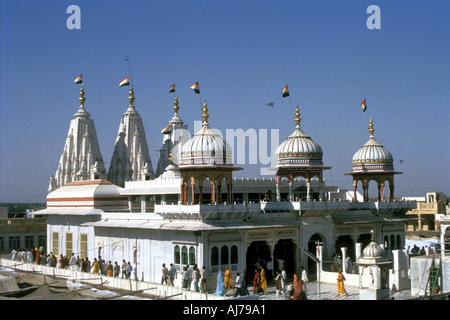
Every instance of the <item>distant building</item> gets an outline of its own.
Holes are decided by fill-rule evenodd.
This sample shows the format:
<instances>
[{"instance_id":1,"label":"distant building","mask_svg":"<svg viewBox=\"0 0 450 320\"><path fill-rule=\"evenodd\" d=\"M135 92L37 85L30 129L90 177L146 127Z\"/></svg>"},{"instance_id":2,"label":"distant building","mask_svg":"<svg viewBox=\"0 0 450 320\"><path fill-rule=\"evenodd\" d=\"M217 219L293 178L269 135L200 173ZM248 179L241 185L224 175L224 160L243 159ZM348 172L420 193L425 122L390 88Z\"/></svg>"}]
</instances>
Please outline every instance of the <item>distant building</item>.
<instances>
[{"instance_id":1,"label":"distant building","mask_svg":"<svg viewBox=\"0 0 450 320\"><path fill-rule=\"evenodd\" d=\"M430 192L426 194L425 201L417 201L417 208L410 210L406 214L412 217L421 218L416 220L409 220L407 226L407 231L436 231L435 218L437 214L445 214L448 203L447 197L443 193L435 192Z\"/></svg>"},{"instance_id":2,"label":"distant building","mask_svg":"<svg viewBox=\"0 0 450 320\"><path fill-rule=\"evenodd\" d=\"M42 247L45 251L47 244L47 232L46 217L37 219L33 218L8 218L8 207L0 207L0 254L9 254L14 249L30 249L36 247Z\"/></svg>"}]
</instances>

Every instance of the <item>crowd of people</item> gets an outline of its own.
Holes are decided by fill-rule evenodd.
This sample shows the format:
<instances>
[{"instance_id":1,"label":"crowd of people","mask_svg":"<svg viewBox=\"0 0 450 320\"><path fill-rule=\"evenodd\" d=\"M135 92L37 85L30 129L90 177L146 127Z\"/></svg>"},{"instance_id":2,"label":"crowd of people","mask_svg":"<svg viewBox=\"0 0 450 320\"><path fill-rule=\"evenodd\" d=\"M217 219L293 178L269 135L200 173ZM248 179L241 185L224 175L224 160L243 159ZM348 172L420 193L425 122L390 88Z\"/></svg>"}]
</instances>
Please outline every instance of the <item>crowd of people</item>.
<instances>
[{"instance_id":1,"label":"crowd of people","mask_svg":"<svg viewBox=\"0 0 450 320\"><path fill-rule=\"evenodd\" d=\"M34 248L29 250L25 249L21 250L13 249L11 253L11 259L15 261L26 263L32 263L63 269L68 269L76 271L91 272L94 274L116 277L122 276L122 278L129 279L133 270L131 263L127 262L123 258L121 266L117 261L113 265L110 260L108 264L100 255L91 262L88 257L84 258L81 258L73 253L69 257L61 253L59 257L58 257L51 252L47 254L43 254L42 249Z\"/></svg>"},{"instance_id":2,"label":"crowd of people","mask_svg":"<svg viewBox=\"0 0 450 320\"><path fill-rule=\"evenodd\" d=\"M57 258L51 251L49 254L44 254L37 247L30 250L20 250L14 249L11 255L11 259L15 261L39 264L57 268L86 272L91 272L95 274L113 277L120 277L129 279L133 270L131 263L123 259L120 266L116 260L113 265L111 261L107 262L100 256L92 262L87 258L81 258L73 253L70 257L62 254ZM253 289L253 294L265 294L269 283L273 281L276 283L276 296L277 300L281 296L289 300L307 300L307 289L306 284L309 283L305 269L301 267L301 276L293 274L293 282L288 283L284 260L278 259L278 264L283 266L276 270L276 277L272 273L272 258L263 266L259 260L254 264ZM235 297L249 295L248 286L248 279L246 270L242 273L237 272L234 279L229 267L226 267L224 275L220 270L215 281L217 283L216 294L221 295L227 294L228 289L233 291ZM194 292L207 292L207 274L205 265L201 270L195 265L183 267L183 271L181 277L181 288L191 290L192 282ZM171 262L169 269L164 262L162 268L161 284L174 286L175 279L178 279L177 270ZM347 294L343 285L345 278L339 268L338 272L337 285L338 294Z\"/></svg>"}]
</instances>

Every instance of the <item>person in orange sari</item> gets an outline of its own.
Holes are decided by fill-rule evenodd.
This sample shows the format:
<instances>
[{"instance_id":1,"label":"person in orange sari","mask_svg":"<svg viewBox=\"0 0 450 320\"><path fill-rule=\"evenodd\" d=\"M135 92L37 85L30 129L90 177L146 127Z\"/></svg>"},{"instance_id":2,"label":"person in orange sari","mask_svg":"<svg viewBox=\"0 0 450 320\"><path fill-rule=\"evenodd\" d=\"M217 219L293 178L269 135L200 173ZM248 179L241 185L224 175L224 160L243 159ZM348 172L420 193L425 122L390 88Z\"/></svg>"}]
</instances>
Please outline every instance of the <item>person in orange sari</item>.
<instances>
[{"instance_id":1,"label":"person in orange sari","mask_svg":"<svg viewBox=\"0 0 450 320\"><path fill-rule=\"evenodd\" d=\"M94 263L92 267L93 267L93 274L97 274L98 276L99 272L100 266L97 260L97 258L94 258Z\"/></svg>"},{"instance_id":2,"label":"person in orange sari","mask_svg":"<svg viewBox=\"0 0 450 320\"><path fill-rule=\"evenodd\" d=\"M348 295L344 287L344 281L346 280L343 274L341 269L338 270L337 283L337 296L339 296L339 294L345 294L347 297Z\"/></svg>"},{"instance_id":3,"label":"person in orange sari","mask_svg":"<svg viewBox=\"0 0 450 320\"><path fill-rule=\"evenodd\" d=\"M302 300L302 295L301 297L304 281L296 274L294 274L294 280L293 285L294 289L294 293L292 297L292 300Z\"/></svg>"},{"instance_id":4,"label":"person in orange sari","mask_svg":"<svg viewBox=\"0 0 450 320\"><path fill-rule=\"evenodd\" d=\"M267 283L266 270L265 270L262 265L260 268L261 269L260 276L260 286L263 291L263 294L265 294L267 289L268 289Z\"/></svg>"},{"instance_id":5,"label":"person in orange sari","mask_svg":"<svg viewBox=\"0 0 450 320\"><path fill-rule=\"evenodd\" d=\"M224 276L224 280L225 292L226 295L227 289L232 289L232 285L231 285L234 280L231 275L231 272L227 266Z\"/></svg>"},{"instance_id":6,"label":"person in orange sari","mask_svg":"<svg viewBox=\"0 0 450 320\"><path fill-rule=\"evenodd\" d=\"M255 268L255 273L253 281L253 294L257 294L260 284L260 276L258 268Z\"/></svg>"},{"instance_id":7,"label":"person in orange sari","mask_svg":"<svg viewBox=\"0 0 450 320\"><path fill-rule=\"evenodd\" d=\"M108 276L112 277L113 275L113 267L111 263L111 261L109 261L109 263L107 267L107 276Z\"/></svg>"},{"instance_id":8,"label":"person in orange sari","mask_svg":"<svg viewBox=\"0 0 450 320\"><path fill-rule=\"evenodd\" d=\"M40 262L41 256L39 252L40 251L36 251L36 261L35 259L36 264L38 264L39 266Z\"/></svg>"}]
</instances>

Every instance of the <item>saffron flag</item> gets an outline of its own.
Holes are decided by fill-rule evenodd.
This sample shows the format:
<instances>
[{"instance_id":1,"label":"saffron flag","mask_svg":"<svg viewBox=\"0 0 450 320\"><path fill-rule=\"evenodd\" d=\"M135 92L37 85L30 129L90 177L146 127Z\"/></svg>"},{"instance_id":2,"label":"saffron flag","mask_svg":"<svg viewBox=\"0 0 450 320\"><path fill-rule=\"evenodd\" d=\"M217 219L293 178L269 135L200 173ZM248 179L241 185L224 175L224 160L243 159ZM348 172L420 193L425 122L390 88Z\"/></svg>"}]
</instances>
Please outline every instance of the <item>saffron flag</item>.
<instances>
[{"instance_id":1,"label":"saffron flag","mask_svg":"<svg viewBox=\"0 0 450 320\"><path fill-rule=\"evenodd\" d=\"M363 112L365 112L367 107L366 103L366 99L364 99L364 100L361 104L362 109L363 107Z\"/></svg>"},{"instance_id":2,"label":"saffron flag","mask_svg":"<svg viewBox=\"0 0 450 320\"><path fill-rule=\"evenodd\" d=\"M200 93L199 86L198 82L196 82L196 83L189 88L189 89L193 89L195 93L199 94Z\"/></svg>"},{"instance_id":3,"label":"saffron flag","mask_svg":"<svg viewBox=\"0 0 450 320\"><path fill-rule=\"evenodd\" d=\"M130 85L129 78L130 77L128 77L124 79L119 83L119 87Z\"/></svg>"},{"instance_id":4,"label":"saffron flag","mask_svg":"<svg viewBox=\"0 0 450 320\"><path fill-rule=\"evenodd\" d=\"M289 93L288 86L286 85L283 91L282 96L283 98L289 96Z\"/></svg>"},{"instance_id":5,"label":"saffron flag","mask_svg":"<svg viewBox=\"0 0 450 320\"><path fill-rule=\"evenodd\" d=\"M82 83L82 74L80 74L74 81L74 83L78 84Z\"/></svg>"},{"instance_id":6,"label":"saffron flag","mask_svg":"<svg viewBox=\"0 0 450 320\"><path fill-rule=\"evenodd\" d=\"M170 93L175 92L175 84L174 84L170 86L169 94Z\"/></svg>"},{"instance_id":7,"label":"saffron flag","mask_svg":"<svg viewBox=\"0 0 450 320\"><path fill-rule=\"evenodd\" d=\"M172 125L170 125L161 130L161 133L166 134L170 134L172 130Z\"/></svg>"}]
</instances>

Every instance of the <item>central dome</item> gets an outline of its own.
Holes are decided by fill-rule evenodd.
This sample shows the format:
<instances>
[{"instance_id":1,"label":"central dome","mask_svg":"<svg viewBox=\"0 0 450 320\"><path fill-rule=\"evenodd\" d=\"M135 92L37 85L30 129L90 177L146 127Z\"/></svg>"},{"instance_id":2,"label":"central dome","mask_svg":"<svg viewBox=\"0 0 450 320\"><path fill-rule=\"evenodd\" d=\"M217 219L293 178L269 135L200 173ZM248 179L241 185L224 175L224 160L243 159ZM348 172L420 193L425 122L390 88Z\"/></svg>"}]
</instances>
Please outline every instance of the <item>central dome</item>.
<instances>
[{"instance_id":1,"label":"central dome","mask_svg":"<svg viewBox=\"0 0 450 320\"><path fill-rule=\"evenodd\" d=\"M232 150L228 143L218 134L211 129L208 125L207 119L209 117L207 113L208 109L205 101L203 112L202 116L204 120L202 128L187 141L183 146L181 153L181 160L180 165L190 165L213 164L222 164L232 165Z\"/></svg>"},{"instance_id":2,"label":"central dome","mask_svg":"<svg viewBox=\"0 0 450 320\"><path fill-rule=\"evenodd\" d=\"M322 164L323 151L319 144L312 140L311 137L304 133L300 128L300 115L297 107L295 119L297 123L295 131L282 143L278 147L276 151L276 160L277 166L281 165L292 164L299 165L303 164L308 165L313 165Z\"/></svg>"}]
</instances>

